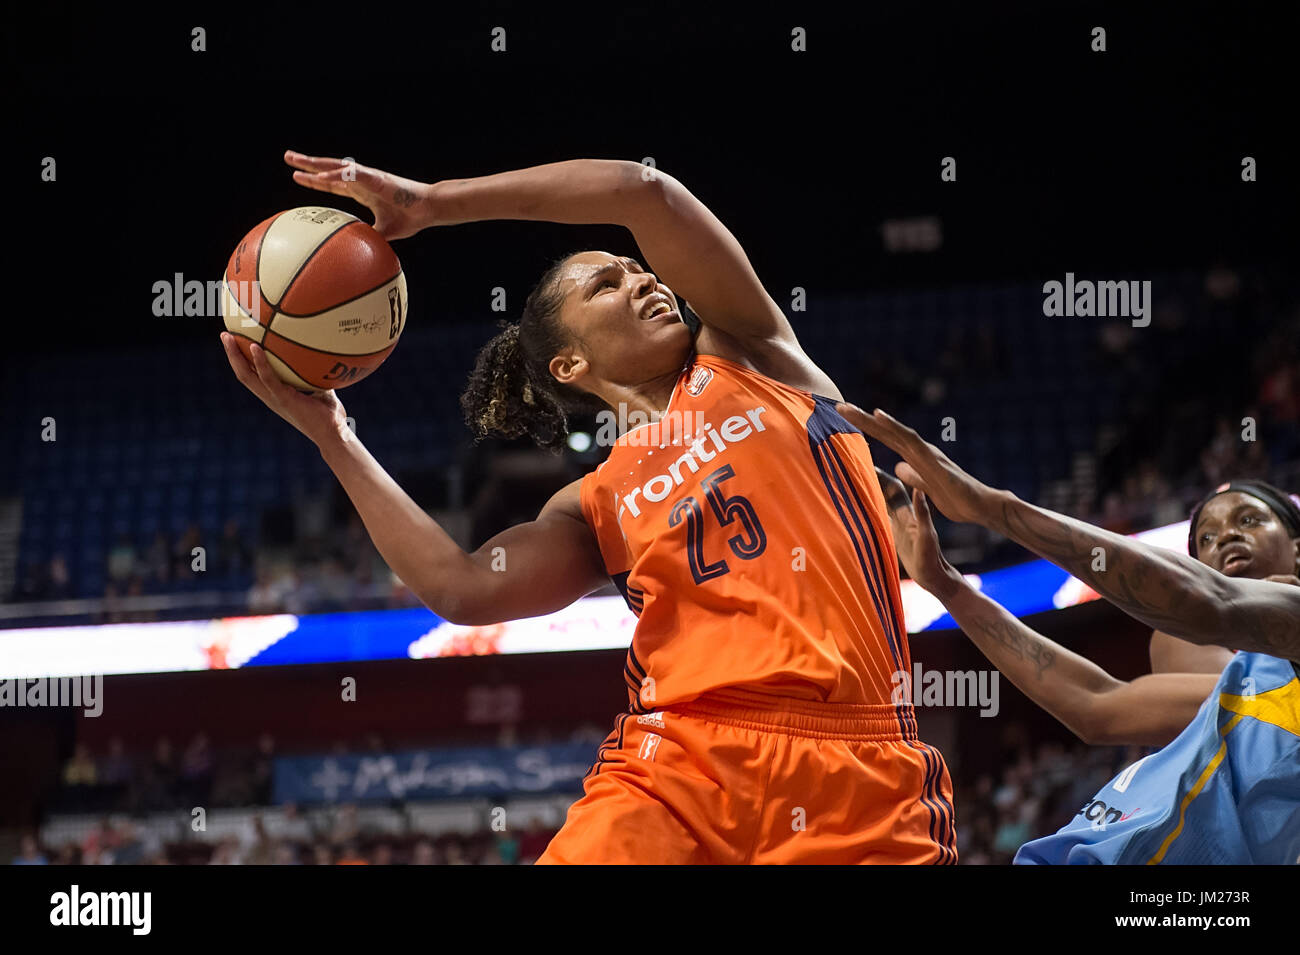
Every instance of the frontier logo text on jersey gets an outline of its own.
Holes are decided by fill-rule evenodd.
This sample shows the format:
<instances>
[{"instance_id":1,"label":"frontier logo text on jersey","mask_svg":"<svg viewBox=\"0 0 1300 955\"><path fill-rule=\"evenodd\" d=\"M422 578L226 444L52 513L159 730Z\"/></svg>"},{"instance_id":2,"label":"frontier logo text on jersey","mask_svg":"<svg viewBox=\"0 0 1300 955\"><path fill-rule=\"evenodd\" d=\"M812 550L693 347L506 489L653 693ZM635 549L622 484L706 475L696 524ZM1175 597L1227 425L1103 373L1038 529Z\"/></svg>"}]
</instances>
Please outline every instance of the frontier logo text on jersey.
<instances>
[{"instance_id":1,"label":"frontier logo text on jersey","mask_svg":"<svg viewBox=\"0 0 1300 955\"><path fill-rule=\"evenodd\" d=\"M56 892L51 897L50 924L56 926L131 926L134 935L148 935L151 930L151 891L124 892L79 892L79 885L73 884L69 892Z\"/></svg>"}]
</instances>

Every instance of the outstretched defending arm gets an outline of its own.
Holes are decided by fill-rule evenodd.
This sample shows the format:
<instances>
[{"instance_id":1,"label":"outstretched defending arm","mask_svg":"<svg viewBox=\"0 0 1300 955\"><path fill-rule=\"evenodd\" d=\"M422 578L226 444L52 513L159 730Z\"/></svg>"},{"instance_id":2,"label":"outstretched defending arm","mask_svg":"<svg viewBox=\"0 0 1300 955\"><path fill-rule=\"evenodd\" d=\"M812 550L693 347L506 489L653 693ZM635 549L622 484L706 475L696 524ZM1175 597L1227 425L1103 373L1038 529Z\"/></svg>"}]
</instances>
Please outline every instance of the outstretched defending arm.
<instances>
[{"instance_id":1,"label":"outstretched defending arm","mask_svg":"<svg viewBox=\"0 0 1300 955\"><path fill-rule=\"evenodd\" d=\"M838 410L859 429L890 447L904 459L895 470L904 483L922 489L943 513L955 521L978 523L1000 533L1068 571L1125 612L1156 629L1200 645L1220 645L1300 661L1300 588L1269 580L1230 578L1188 556L1146 544L1024 502L1008 491L990 488L963 471L941 450L881 410L870 415L855 406L840 403Z\"/></svg>"},{"instance_id":2,"label":"outstretched defending arm","mask_svg":"<svg viewBox=\"0 0 1300 955\"><path fill-rule=\"evenodd\" d=\"M1136 744L1161 746L1172 740L1190 723L1215 684L1218 677L1206 674L1151 674L1128 682L1116 679L1094 663L1039 634L967 582L942 554L924 494L916 490L910 499L901 482L876 469L887 501L897 552L910 577L941 601L958 625L992 663L1025 694L1088 744Z\"/></svg>"}]
</instances>

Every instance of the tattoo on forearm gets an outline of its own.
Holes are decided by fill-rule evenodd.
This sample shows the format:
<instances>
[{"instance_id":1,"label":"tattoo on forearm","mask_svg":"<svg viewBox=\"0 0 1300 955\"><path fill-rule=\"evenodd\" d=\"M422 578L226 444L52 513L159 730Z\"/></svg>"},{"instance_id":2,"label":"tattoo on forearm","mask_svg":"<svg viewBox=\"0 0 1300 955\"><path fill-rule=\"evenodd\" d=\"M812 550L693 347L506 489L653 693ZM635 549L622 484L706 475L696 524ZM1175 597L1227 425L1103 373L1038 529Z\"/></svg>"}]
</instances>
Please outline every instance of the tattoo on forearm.
<instances>
[{"instance_id":1,"label":"tattoo on forearm","mask_svg":"<svg viewBox=\"0 0 1300 955\"><path fill-rule=\"evenodd\" d=\"M1002 527L1007 536L1065 569L1120 609L1156 628L1199 643L1225 643L1237 649L1253 650L1290 659L1300 656L1300 616L1293 601L1248 600L1237 603L1228 622L1210 611L1217 605L1230 604L1241 587L1186 558L1150 548L1122 536L1049 512L1042 512L1016 500L1001 504ZM1105 571L1092 570L1092 554L1095 547L1104 547L1108 563ZM1210 630L1217 620L1224 624L1222 633Z\"/></svg>"},{"instance_id":2,"label":"tattoo on forearm","mask_svg":"<svg viewBox=\"0 0 1300 955\"><path fill-rule=\"evenodd\" d=\"M986 623L982 628L987 634L1022 659L1036 666L1036 676L1041 679L1045 670L1053 666L1056 660L1056 652L1037 638L1037 634L1013 618L1009 619L1000 613L996 618Z\"/></svg>"},{"instance_id":3,"label":"tattoo on forearm","mask_svg":"<svg viewBox=\"0 0 1300 955\"><path fill-rule=\"evenodd\" d=\"M411 191L398 185L393 195L393 200L396 205L403 207L409 207L417 201L417 196Z\"/></svg>"},{"instance_id":4,"label":"tattoo on forearm","mask_svg":"<svg viewBox=\"0 0 1300 955\"><path fill-rule=\"evenodd\" d=\"M1127 539L1087 525L1074 526L1070 519L1057 516L1046 517L1026 508L1017 501L1002 504L1002 518L1009 537L1057 564L1091 587L1113 604L1162 630L1171 625L1186 632L1189 614L1196 610L1187 603L1185 583L1176 576L1178 568L1158 566L1154 557ZM1093 549L1100 546L1106 549L1107 569L1099 572L1092 569Z\"/></svg>"}]
</instances>

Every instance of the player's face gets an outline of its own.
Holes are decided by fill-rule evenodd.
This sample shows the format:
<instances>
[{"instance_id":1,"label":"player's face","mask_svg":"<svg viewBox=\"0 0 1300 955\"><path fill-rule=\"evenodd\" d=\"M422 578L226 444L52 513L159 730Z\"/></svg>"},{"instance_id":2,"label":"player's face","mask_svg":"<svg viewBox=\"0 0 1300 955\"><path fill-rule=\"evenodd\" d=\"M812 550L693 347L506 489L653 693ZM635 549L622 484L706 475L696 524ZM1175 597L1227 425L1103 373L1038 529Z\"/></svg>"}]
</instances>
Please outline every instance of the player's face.
<instances>
[{"instance_id":1,"label":"player's face","mask_svg":"<svg viewBox=\"0 0 1300 955\"><path fill-rule=\"evenodd\" d=\"M1215 496L1203 508L1197 523L1197 556L1200 561L1229 576L1261 579L1273 575L1292 575L1297 573L1297 541L1289 537L1285 528L1270 508L1252 495L1234 491Z\"/></svg>"},{"instance_id":2,"label":"player's face","mask_svg":"<svg viewBox=\"0 0 1300 955\"><path fill-rule=\"evenodd\" d=\"M576 347L593 379L630 387L678 371L687 358L693 341L689 330L682 322L677 301L672 291L633 259L594 251L576 254L567 261L560 280L565 296L560 318L580 342Z\"/></svg>"}]
</instances>

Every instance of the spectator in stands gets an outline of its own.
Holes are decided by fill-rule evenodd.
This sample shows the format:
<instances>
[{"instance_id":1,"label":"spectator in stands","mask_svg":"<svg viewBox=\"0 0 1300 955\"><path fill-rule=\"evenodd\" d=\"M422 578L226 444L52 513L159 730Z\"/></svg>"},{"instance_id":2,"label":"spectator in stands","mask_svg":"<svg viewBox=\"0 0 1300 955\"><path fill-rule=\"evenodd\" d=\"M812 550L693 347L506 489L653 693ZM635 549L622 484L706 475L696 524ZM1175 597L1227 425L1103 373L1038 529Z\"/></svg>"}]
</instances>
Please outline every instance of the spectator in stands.
<instances>
[{"instance_id":1,"label":"spectator in stands","mask_svg":"<svg viewBox=\"0 0 1300 955\"><path fill-rule=\"evenodd\" d=\"M1040 806L1037 799L1025 797L1022 792L1017 804L1006 807L1001 812L1001 821L994 837L993 846L997 861L1001 863L1009 863L1021 845L1035 835L1032 826L1038 819Z\"/></svg>"},{"instance_id":2,"label":"spectator in stands","mask_svg":"<svg viewBox=\"0 0 1300 955\"><path fill-rule=\"evenodd\" d=\"M496 840L495 850L501 860L502 864L513 865L518 863L520 843L519 839L510 831L500 832Z\"/></svg>"},{"instance_id":3,"label":"spectator in stands","mask_svg":"<svg viewBox=\"0 0 1300 955\"><path fill-rule=\"evenodd\" d=\"M87 745L83 743L77 743L74 749L74 753L64 766L62 777L65 785L71 788L92 787L97 784L97 768Z\"/></svg>"},{"instance_id":4,"label":"spectator in stands","mask_svg":"<svg viewBox=\"0 0 1300 955\"><path fill-rule=\"evenodd\" d=\"M466 856L463 843L460 838L453 836L446 841L444 848L445 865L467 865L471 864Z\"/></svg>"},{"instance_id":5,"label":"spectator in stands","mask_svg":"<svg viewBox=\"0 0 1300 955\"><path fill-rule=\"evenodd\" d=\"M258 738L257 751L252 764L252 796L257 805L269 805L272 801L272 794L274 770L275 746L274 738L268 733L262 733Z\"/></svg>"},{"instance_id":6,"label":"spectator in stands","mask_svg":"<svg viewBox=\"0 0 1300 955\"><path fill-rule=\"evenodd\" d=\"M361 834L359 819L358 808L355 804L347 803L338 807L335 813L334 821L329 834L329 840L334 846L338 846L355 842Z\"/></svg>"},{"instance_id":7,"label":"spectator in stands","mask_svg":"<svg viewBox=\"0 0 1300 955\"><path fill-rule=\"evenodd\" d=\"M40 850L36 838L31 834L24 834L21 839L19 852L12 860L12 865L45 865L49 864L46 856Z\"/></svg>"},{"instance_id":8,"label":"spectator in stands","mask_svg":"<svg viewBox=\"0 0 1300 955\"><path fill-rule=\"evenodd\" d=\"M141 573L151 589L164 589L171 579L171 547L165 534L160 530L155 536L142 561Z\"/></svg>"},{"instance_id":9,"label":"spectator in stands","mask_svg":"<svg viewBox=\"0 0 1300 955\"><path fill-rule=\"evenodd\" d=\"M98 779L100 784L109 787L125 789L134 781L134 764L126 753L121 736L114 736L109 740L107 753L98 763Z\"/></svg>"},{"instance_id":10,"label":"spectator in stands","mask_svg":"<svg viewBox=\"0 0 1300 955\"><path fill-rule=\"evenodd\" d=\"M519 860L521 864L531 865L539 858L549 844L553 834L543 829L538 821L534 818L529 824L520 838L519 849Z\"/></svg>"},{"instance_id":11,"label":"spectator in stands","mask_svg":"<svg viewBox=\"0 0 1300 955\"><path fill-rule=\"evenodd\" d=\"M382 865L389 866L393 865L393 853L392 846L387 842L379 842L372 848L370 863L372 865Z\"/></svg>"},{"instance_id":12,"label":"spectator in stands","mask_svg":"<svg viewBox=\"0 0 1300 955\"><path fill-rule=\"evenodd\" d=\"M158 616L156 611L140 610L128 610L124 615L127 619L137 622L147 622L156 620ZM139 597L144 596L144 588L142 579L138 575L132 577L127 585L126 596L128 600Z\"/></svg>"},{"instance_id":13,"label":"spectator in stands","mask_svg":"<svg viewBox=\"0 0 1300 955\"><path fill-rule=\"evenodd\" d=\"M251 835L244 858L245 864L256 865L268 865L274 863L279 845L268 833L261 813L254 816L251 822Z\"/></svg>"},{"instance_id":14,"label":"spectator in stands","mask_svg":"<svg viewBox=\"0 0 1300 955\"><path fill-rule=\"evenodd\" d=\"M238 841L234 836L227 836L216 843L208 864L213 865L238 865L243 864Z\"/></svg>"},{"instance_id":15,"label":"spectator in stands","mask_svg":"<svg viewBox=\"0 0 1300 955\"><path fill-rule=\"evenodd\" d=\"M302 844L311 842L315 839L316 834L311 824L301 813L296 803L286 803L279 818L269 826L276 838L285 841Z\"/></svg>"},{"instance_id":16,"label":"spectator in stands","mask_svg":"<svg viewBox=\"0 0 1300 955\"><path fill-rule=\"evenodd\" d=\"M251 572L253 564L253 553L245 533L236 519L232 518L226 521L219 541L214 568L220 576L228 579L241 577Z\"/></svg>"},{"instance_id":17,"label":"spectator in stands","mask_svg":"<svg viewBox=\"0 0 1300 955\"><path fill-rule=\"evenodd\" d=\"M263 563L258 566L255 582L248 592L247 601L249 613L254 615L278 613L283 610L286 587L268 564Z\"/></svg>"},{"instance_id":18,"label":"spectator in stands","mask_svg":"<svg viewBox=\"0 0 1300 955\"><path fill-rule=\"evenodd\" d=\"M358 843L354 841L349 841L343 845L335 864L340 865L368 865L371 863L364 856L360 850Z\"/></svg>"},{"instance_id":19,"label":"spectator in stands","mask_svg":"<svg viewBox=\"0 0 1300 955\"><path fill-rule=\"evenodd\" d=\"M1226 417L1221 415L1215 420L1215 431L1213 439L1201 454L1201 465L1209 485L1214 486L1241 472L1237 455L1240 437Z\"/></svg>"},{"instance_id":20,"label":"spectator in stands","mask_svg":"<svg viewBox=\"0 0 1300 955\"><path fill-rule=\"evenodd\" d=\"M334 865L334 856L332 847L326 842L317 842L312 848L313 865Z\"/></svg>"},{"instance_id":21,"label":"spectator in stands","mask_svg":"<svg viewBox=\"0 0 1300 955\"><path fill-rule=\"evenodd\" d=\"M332 557L323 562L317 587L317 596L314 609L318 612L337 612L345 610L352 603L355 584L354 578L345 571L342 563Z\"/></svg>"},{"instance_id":22,"label":"spectator in stands","mask_svg":"<svg viewBox=\"0 0 1300 955\"><path fill-rule=\"evenodd\" d=\"M207 735L199 731L188 745L182 758L180 770L181 788L187 802L198 804L206 804L209 800L212 787L214 763L214 758Z\"/></svg>"},{"instance_id":23,"label":"spectator in stands","mask_svg":"<svg viewBox=\"0 0 1300 955\"><path fill-rule=\"evenodd\" d=\"M298 848L294 844L283 842L278 842L276 846L275 857L272 864L279 865L298 865L302 864Z\"/></svg>"},{"instance_id":24,"label":"spectator in stands","mask_svg":"<svg viewBox=\"0 0 1300 955\"><path fill-rule=\"evenodd\" d=\"M49 567L49 587L47 595L48 599L57 600L68 599L74 596L70 573L65 557L61 554L56 554L51 561Z\"/></svg>"},{"instance_id":25,"label":"spectator in stands","mask_svg":"<svg viewBox=\"0 0 1300 955\"><path fill-rule=\"evenodd\" d=\"M77 865L82 864L82 856L80 848L73 841L67 842L57 850L54 864L59 865Z\"/></svg>"},{"instance_id":26,"label":"spectator in stands","mask_svg":"<svg viewBox=\"0 0 1300 955\"><path fill-rule=\"evenodd\" d=\"M284 595L284 611L296 615L304 615L312 612L324 599L325 593L318 579L320 568L318 563L313 563L295 565L288 573L290 583Z\"/></svg>"},{"instance_id":27,"label":"spectator in stands","mask_svg":"<svg viewBox=\"0 0 1300 955\"><path fill-rule=\"evenodd\" d=\"M137 824L132 819L125 819L118 823L116 844L106 852L104 861L108 864L123 865L136 865L146 861L147 848Z\"/></svg>"},{"instance_id":28,"label":"spectator in stands","mask_svg":"<svg viewBox=\"0 0 1300 955\"><path fill-rule=\"evenodd\" d=\"M127 534L119 534L114 544L107 555L107 570L109 578L112 582L124 587L129 579L136 573L137 556L135 548Z\"/></svg>"},{"instance_id":29,"label":"spectator in stands","mask_svg":"<svg viewBox=\"0 0 1300 955\"><path fill-rule=\"evenodd\" d=\"M372 563L368 560L363 560L358 563L353 571L354 583L346 609L354 611L359 610L374 609L381 606L377 599L374 572Z\"/></svg>"},{"instance_id":30,"label":"spectator in stands","mask_svg":"<svg viewBox=\"0 0 1300 955\"><path fill-rule=\"evenodd\" d=\"M182 582L195 580L195 572L193 564L195 558L194 549L202 545L201 532L197 524L191 523L183 534L178 540L173 551L172 570L173 581Z\"/></svg>"},{"instance_id":31,"label":"spectator in stands","mask_svg":"<svg viewBox=\"0 0 1300 955\"><path fill-rule=\"evenodd\" d=\"M96 824L85 837L80 847L82 864L90 865L100 864L102 854L115 848L117 843L117 837L109 820L105 818Z\"/></svg>"},{"instance_id":32,"label":"spectator in stands","mask_svg":"<svg viewBox=\"0 0 1300 955\"><path fill-rule=\"evenodd\" d=\"M211 800L214 806L246 806L252 804L254 795L253 776L253 764L247 753L236 750L229 750L221 753L215 758Z\"/></svg>"},{"instance_id":33,"label":"spectator in stands","mask_svg":"<svg viewBox=\"0 0 1300 955\"><path fill-rule=\"evenodd\" d=\"M152 758L147 765L142 782L141 805L148 809L163 809L172 807L177 797L178 776L175 756L170 740L166 737L161 737L156 742Z\"/></svg>"},{"instance_id":34,"label":"spectator in stands","mask_svg":"<svg viewBox=\"0 0 1300 955\"><path fill-rule=\"evenodd\" d=\"M427 838L422 838L416 842L413 848L411 865L434 865L438 863L435 847Z\"/></svg>"}]
</instances>

